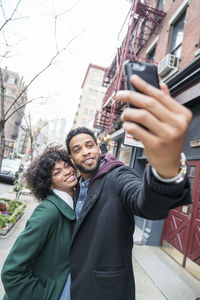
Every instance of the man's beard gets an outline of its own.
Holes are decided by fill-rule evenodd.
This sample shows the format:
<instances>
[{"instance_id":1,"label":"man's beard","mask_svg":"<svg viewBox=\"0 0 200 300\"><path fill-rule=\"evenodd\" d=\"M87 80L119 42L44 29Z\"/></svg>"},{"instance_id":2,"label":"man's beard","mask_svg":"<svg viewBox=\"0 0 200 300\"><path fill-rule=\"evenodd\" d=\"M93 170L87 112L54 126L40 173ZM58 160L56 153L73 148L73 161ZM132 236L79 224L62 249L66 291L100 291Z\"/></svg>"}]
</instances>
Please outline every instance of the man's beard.
<instances>
[{"instance_id":1,"label":"man's beard","mask_svg":"<svg viewBox=\"0 0 200 300\"><path fill-rule=\"evenodd\" d=\"M101 161L101 159L100 154L98 157L96 166L92 167L94 168L88 169L74 161L73 161L78 170L81 172L89 174L90 173L95 173L98 169L100 165Z\"/></svg>"}]
</instances>

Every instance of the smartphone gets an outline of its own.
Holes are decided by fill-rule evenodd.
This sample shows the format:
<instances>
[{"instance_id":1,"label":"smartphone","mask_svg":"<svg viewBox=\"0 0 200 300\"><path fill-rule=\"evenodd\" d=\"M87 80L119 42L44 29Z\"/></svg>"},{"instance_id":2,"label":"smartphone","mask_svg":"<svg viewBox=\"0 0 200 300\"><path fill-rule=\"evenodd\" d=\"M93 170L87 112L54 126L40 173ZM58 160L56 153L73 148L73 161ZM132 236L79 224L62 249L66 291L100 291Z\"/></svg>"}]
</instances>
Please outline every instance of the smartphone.
<instances>
[{"instance_id":1,"label":"smartphone","mask_svg":"<svg viewBox=\"0 0 200 300\"><path fill-rule=\"evenodd\" d=\"M136 75L137 75L150 84L157 88L161 88L159 86L159 81L157 72L157 68L154 64L147 62L134 61L126 60L124 64L124 70L126 89L128 90L132 90L141 93L140 91L136 89L130 80L130 77L135 74ZM129 107L134 107L133 105L129 104Z\"/></svg>"}]
</instances>

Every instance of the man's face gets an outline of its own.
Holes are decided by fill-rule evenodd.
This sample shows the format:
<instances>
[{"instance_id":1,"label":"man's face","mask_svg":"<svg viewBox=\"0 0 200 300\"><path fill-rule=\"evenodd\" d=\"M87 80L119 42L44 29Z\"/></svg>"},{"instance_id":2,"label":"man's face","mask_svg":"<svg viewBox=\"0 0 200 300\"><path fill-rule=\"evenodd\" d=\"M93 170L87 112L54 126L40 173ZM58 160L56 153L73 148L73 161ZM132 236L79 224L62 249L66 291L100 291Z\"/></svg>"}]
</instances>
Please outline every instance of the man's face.
<instances>
[{"instance_id":1,"label":"man's face","mask_svg":"<svg viewBox=\"0 0 200 300\"><path fill-rule=\"evenodd\" d=\"M87 179L96 172L99 167L100 163L100 155L99 148L95 143L94 139L88 134L82 133L74 136L70 141L71 158L73 162L79 170L82 176L85 180Z\"/></svg>"}]
</instances>

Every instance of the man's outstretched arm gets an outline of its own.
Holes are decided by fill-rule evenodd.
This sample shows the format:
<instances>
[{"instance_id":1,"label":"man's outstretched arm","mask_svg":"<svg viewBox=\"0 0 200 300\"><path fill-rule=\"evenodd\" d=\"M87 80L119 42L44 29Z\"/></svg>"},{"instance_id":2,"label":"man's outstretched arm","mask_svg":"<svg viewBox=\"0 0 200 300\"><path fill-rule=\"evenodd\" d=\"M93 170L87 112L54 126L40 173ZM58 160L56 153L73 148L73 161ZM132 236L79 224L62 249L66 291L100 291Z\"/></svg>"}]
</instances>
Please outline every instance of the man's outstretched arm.
<instances>
[{"instance_id":1,"label":"man's outstretched arm","mask_svg":"<svg viewBox=\"0 0 200 300\"><path fill-rule=\"evenodd\" d=\"M138 108L126 108L122 115L123 127L126 131L144 144L147 157L150 164L162 178L167 179L175 177L179 173L181 152L182 152L185 139L189 125L192 119L192 115L191 111L179 103L170 96L167 86L163 83L160 90L148 84L137 76L133 75L131 80L135 87L144 94L125 90L117 92L116 99L120 101L130 103ZM145 126L148 130L144 129Z\"/></svg>"}]
</instances>

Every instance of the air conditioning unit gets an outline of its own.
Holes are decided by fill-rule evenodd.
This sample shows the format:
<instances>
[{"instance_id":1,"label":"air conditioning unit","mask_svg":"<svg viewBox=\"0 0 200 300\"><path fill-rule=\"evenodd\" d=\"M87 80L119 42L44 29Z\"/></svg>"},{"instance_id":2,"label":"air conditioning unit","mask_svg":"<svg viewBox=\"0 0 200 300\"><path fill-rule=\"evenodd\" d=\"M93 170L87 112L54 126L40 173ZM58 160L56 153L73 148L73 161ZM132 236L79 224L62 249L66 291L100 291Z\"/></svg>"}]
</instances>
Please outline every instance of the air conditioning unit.
<instances>
[{"instance_id":1,"label":"air conditioning unit","mask_svg":"<svg viewBox=\"0 0 200 300\"><path fill-rule=\"evenodd\" d=\"M173 71L173 73L178 70L179 62L179 58L171 54L168 54L159 62L158 67L158 75L162 78L166 77L167 75Z\"/></svg>"}]
</instances>

